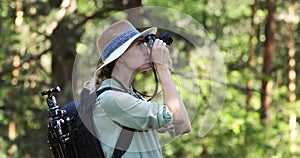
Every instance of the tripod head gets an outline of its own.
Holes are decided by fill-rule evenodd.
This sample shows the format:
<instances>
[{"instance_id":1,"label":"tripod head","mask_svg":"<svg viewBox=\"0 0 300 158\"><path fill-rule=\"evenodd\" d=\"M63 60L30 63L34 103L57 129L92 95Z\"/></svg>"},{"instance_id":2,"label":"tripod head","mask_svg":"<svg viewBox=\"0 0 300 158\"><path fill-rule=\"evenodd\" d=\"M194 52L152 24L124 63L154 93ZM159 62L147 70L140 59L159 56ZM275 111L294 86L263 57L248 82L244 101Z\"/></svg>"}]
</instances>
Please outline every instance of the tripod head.
<instances>
[{"instance_id":1,"label":"tripod head","mask_svg":"<svg viewBox=\"0 0 300 158\"><path fill-rule=\"evenodd\" d=\"M41 92L41 94L42 96L47 95L48 95L48 98L51 94L52 93L59 93L60 92L60 88L58 85L57 87L49 89L49 90Z\"/></svg>"},{"instance_id":2,"label":"tripod head","mask_svg":"<svg viewBox=\"0 0 300 158\"><path fill-rule=\"evenodd\" d=\"M61 118L65 115L66 111L64 110L60 110L58 104L57 106L57 102L55 96L51 95L54 93L58 93L60 92L60 88L58 85L57 87L49 89L49 90L41 92L41 96L48 95L46 99L48 106L49 114L48 112L47 117L51 117L55 120L57 120Z\"/></svg>"}]
</instances>

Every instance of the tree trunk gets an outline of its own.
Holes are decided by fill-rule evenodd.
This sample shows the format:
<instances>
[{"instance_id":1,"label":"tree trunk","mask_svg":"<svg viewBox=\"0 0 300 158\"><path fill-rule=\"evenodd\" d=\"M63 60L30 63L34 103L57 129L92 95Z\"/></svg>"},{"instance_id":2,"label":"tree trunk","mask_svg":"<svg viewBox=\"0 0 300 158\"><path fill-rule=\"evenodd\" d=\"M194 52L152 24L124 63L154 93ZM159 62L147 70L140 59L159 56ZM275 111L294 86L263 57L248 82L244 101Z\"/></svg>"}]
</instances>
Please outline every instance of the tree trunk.
<instances>
[{"instance_id":1,"label":"tree trunk","mask_svg":"<svg viewBox=\"0 0 300 158\"><path fill-rule=\"evenodd\" d=\"M288 63L289 67L288 76L289 81L288 86L288 101L291 107L294 108L294 105L293 105L296 100L296 74L295 67L296 63L295 56L295 42L293 28L294 22L293 20L295 16L295 12L293 6L289 3L288 10L288 16L286 19L289 40L288 47L288 53L289 59ZM296 115L293 111L290 115L289 121L290 137L290 151L292 156L296 158L295 152L297 151L296 146L297 146L296 142L297 132L297 126Z\"/></svg>"},{"instance_id":2,"label":"tree trunk","mask_svg":"<svg viewBox=\"0 0 300 158\"><path fill-rule=\"evenodd\" d=\"M72 95L72 76L73 64L75 60L76 54L76 44L79 40L81 36L81 32L77 30L76 24L74 23L74 19L77 18L75 13L74 13L77 7L76 0L66 1L68 0L63 0L60 7L60 11L58 13L59 20L57 26L53 28L53 32L50 36L51 44L51 51L53 52L52 57L52 86L60 86L61 90L62 90L62 94L58 95L58 103L64 103L70 99Z\"/></svg>"},{"instance_id":3,"label":"tree trunk","mask_svg":"<svg viewBox=\"0 0 300 158\"><path fill-rule=\"evenodd\" d=\"M247 158L248 153L247 148L247 147L251 140L250 141L249 135L251 134L249 131L250 125L247 120L248 120L248 116L249 110L250 112L252 108L251 103L252 94L253 84L254 71L253 62L254 46L253 39L255 36L255 23L254 21L256 14L257 0L255 0L253 4L251 6L251 11L252 11L250 28L249 39L249 57L248 62L249 72L247 86L246 106L246 113L245 117L246 125L244 140L244 148L243 146L244 153L244 157Z\"/></svg>"},{"instance_id":4,"label":"tree trunk","mask_svg":"<svg viewBox=\"0 0 300 158\"><path fill-rule=\"evenodd\" d=\"M270 77L272 70L272 62L275 52L275 45L274 41L275 35L275 30L276 26L275 21L275 5L274 7L275 0L267 0L267 4L268 14L266 20L265 35L266 37L264 54L263 73L265 76L262 81L262 90L261 99L262 107L261 116L262 120L266 123L268 123L270 118L270 108L272 101L272 93L273 83Z\"/></svg>"},{"instance_id":5,"label":"tree trunk","mask_svg":"<svg viewBox=\"0 0 300 158\"><path fill-rule=\"evenodd\" d=\"M252 13L251 18L251 24L249 36L249 57L248 61L249 73L247 85L247 90L246 105L246 109L248 112L251 108L251 105L250 100L251 102L252 93L251 89L253 88L253 77L254 73L253 60L254 48L253 39L255 35L255 25L254 20L256 12L256 10L257 0L255 0L253 4L251 6Z\"/></svg>"}]
</instances>

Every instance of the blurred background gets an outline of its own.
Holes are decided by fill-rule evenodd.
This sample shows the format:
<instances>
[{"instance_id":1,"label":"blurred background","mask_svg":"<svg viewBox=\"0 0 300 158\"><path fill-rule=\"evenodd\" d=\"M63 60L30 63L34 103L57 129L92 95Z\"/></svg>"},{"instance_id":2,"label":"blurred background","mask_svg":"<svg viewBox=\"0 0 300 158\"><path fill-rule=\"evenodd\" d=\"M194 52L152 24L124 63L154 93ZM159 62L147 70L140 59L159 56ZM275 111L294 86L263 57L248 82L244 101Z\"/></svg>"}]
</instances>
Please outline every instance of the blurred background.
<instances>
[{"instance_id":1,"label":"blurred background","mask_svg":"<svg viewBox=\"0 0 300 158\"><path fill-rule=\"evenodd\" d=\"M72 85L72 71L78 48L82 43L84 36L100 22L118 12L136 7L147 6L157 6L175 9L190 16L203 26L220 50L226 72L226 82L221 83L226 86L226 93L223 108L214 127L204 137L199 135L200 124L198 120L210 103L207 100L211 92L209 87L210 81L202 75L208 72L201 65L202 60L195 60L195 48L183 39L173 34L174 46L180 50L178 55L172 55L175 66L180 64L182 68L194 66L192 71L196 71L197 82L201 89L201 94L192 96L188 93L181 94L187 103L191 100L198 100L196 107L197 114L193 117L192 122L193 129L191 133L180 137L162 148L164 157L181 158L225 158L229 157L244 158L277 158L300 157L299 110L299 79L297 75L300 71L299 39L300 35L300 3L296 0L175 0L171 1L153 0L15 0L11 1L0 1L0 137L0 158L47 158L52 156L47 144L47 105L40 92L59 85L63 91L56 96L60 106L73 100ZM144 77L138 76L136 85L147 91L148 87L138 82ZM127 17L135 20L139 18L140 13L136 12ZM193 85L187 85L186 89L193 89ZM171 17L175 15L163 15L163 9L161 15ZM192 65L185 63L193 61Z\"/></svg>"}]
</instances>

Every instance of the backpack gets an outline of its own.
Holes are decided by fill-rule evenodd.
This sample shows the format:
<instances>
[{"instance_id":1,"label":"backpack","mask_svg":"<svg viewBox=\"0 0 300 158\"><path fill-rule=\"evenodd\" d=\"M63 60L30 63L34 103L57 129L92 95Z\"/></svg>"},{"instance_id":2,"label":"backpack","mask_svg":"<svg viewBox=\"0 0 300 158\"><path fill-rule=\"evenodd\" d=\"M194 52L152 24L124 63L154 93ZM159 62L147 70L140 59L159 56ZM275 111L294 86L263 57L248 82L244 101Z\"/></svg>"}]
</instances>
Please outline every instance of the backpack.
<instances>
[{"instance_id":1,"label":"backpack","mask_svg":"<svg viewBox=\"0 0 300 158\"><path fill-rule=\"evenodd\" d=\"M90 92L88 89L84 88L81 92L79 101L73 101L65 105L61 108L55 111L55 117L49 122L47 135L48 135L47 143L55 158L103 158L105 157L99 140L92 134L93 132L95 134L94 123L92 117L94 104L98 96L105 91L110 90L120 91L125 92L119 89L110 87L106 87L90 94ZM133 137L135 130L127 127L123 127L115 147L113 155L113 158L120 158L125 153L129 146ZM53 111L50 115L53 116ZM49 116L49 111L47 118Z\"/></svg>"}]
</instances>

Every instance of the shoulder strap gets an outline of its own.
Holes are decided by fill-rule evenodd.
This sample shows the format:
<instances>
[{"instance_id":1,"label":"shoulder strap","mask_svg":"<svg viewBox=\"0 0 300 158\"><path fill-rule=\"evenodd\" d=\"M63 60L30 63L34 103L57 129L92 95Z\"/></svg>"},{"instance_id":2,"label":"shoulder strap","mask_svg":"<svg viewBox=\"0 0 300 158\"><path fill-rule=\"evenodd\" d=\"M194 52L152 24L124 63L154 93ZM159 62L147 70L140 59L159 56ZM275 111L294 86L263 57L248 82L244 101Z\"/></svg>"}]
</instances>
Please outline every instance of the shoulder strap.
<instances>
[{"instance_id":1,"label":"shoulder strap","mask_svg":"<svg viewBox=\"0 0 300 158\"><path fill-rule=\"evenodd\" d=\"M122 129L119 136L115 146L114 151L112 157L113 158L121 158L124 153L125 155L125 153L128 149L130 145L133 138L134 132L134 131L123 128Z\"/></svg>"},{"instance_id":2,"label":"shoulder strap","mask_svg":"<svg viewBox=\"0 0 300 158\"><path fill-rule=\"evenodd\" d=\"M112 157L113 158L121 158L124 153L125 155L125 153L129 147L133 138L134 133L136 130L126 127L122 126L121 125L122 129L116 143ZM111 87L105 87L101 89L96 91L97 98L101 93L102 93L108 90L112 90L117 91L128 93L128 92L117 88Z\"/></svg>"},{"instance_id":3,"label":"shoulder strap","mask_svg":"<svg viewBox=\"0 0 300 158\"><path fill-rule=\"evenodd\" d=\"M109 87L105 87L101 89L96 91L96 95L97 97L102 93L108 90L120 91L121 92L128 93L124 90L118 89L119 88Z\"/></svg>"}]
</instances>

